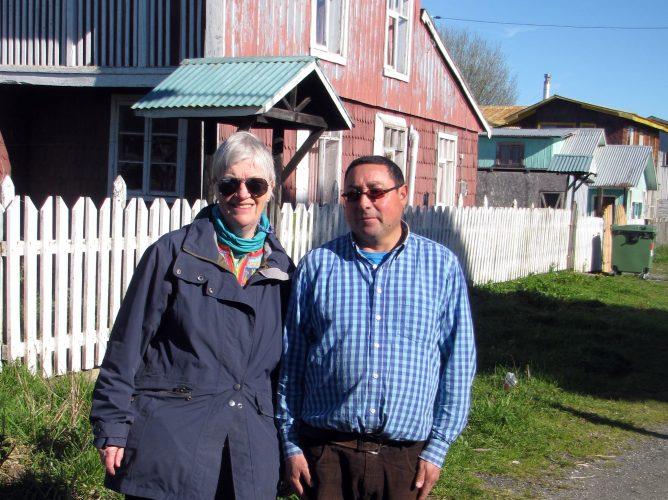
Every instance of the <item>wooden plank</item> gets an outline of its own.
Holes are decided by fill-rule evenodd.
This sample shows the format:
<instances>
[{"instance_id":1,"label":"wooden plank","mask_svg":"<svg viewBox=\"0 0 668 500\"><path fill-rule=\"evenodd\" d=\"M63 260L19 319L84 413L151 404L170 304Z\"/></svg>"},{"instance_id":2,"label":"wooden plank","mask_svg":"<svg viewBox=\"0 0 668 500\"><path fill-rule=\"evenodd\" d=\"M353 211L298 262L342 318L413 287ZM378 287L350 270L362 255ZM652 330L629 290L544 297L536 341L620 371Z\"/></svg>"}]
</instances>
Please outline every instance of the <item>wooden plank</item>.
<instances>
[{"instance_id":1,"label":"wooden plank","mask_svg":"<svg viewBox=\"0 0 668 500\"><path fill-rule=\"evenodd\" d=\"M159 234L161 236L167 233L171 230L171 215L169 207L166 202L164 198L159 198Z\"/></svg>"},{"instance_id":2,"label":"wooden plank","mask_svg":"<svg viewBox=\"0 0 668 500\"><path fill-rule=\"evenodd\" d=\"M186 0L180 0L181 4L180 27L179 33L180 43L180 50L179 55L180 61L187 58L186 44L187 38L187 26L186 22L187 10Z\"/></svg>"},{"instance_id":3,"label":"wooden plank","mask_svg":"<svg viewBox=\"0 0 668 500\"><path fill-rule=\"evenodd\" d=\"M53 375L53 355L54 349L53 326L53 249L51 244L53 239L53 197L48 197L40 209L40 242L41 246L40 253L40 290L39 315L40 319L39 334L41 341L41 361L42 375L47 378Z\"/></svg>"},{"instance_id":4,"label":"wooden plank","mask_svg":"<svg viewBox=\"0 0 668 500\"><path fill-rule=\"evenodd\" d=\"M109 274L110 270L109 266L111 241L110 240L111 214L111 201L108 197L102 204L99 210L98 235L99 245L99 253L97 273L99 277L97 289L97 338L96 365L100 365L103 359L105 352L110 329L109 316L109 297L110 285Z\"/></svg>"},{"instance_id":5,"label":"wooden plank","mask_svg":"<svg viewBox=\"0 0 668 500\"><path fill-rule=\"evenodd\" d=\"M121 300L122 278L121 280L122 264L123 242L123 213L125 202L125 184L119 176L115 182L114 192L116 195L112 198L111 207L111 262L109 312L110 323L113 324L117 313L120 307Z\"/></svg>"},{"instance_id":6,"label":"wooden plank","mask_svg":"<svg viewBox=\"0 0 668 500\"><path fill-rule=\"evenodd\" d=\"M38 301L37 290L37 268L38 238L38 211L30 198L25 196L24 201L24 240L25 244L23 275L23 330L25 342L25 362L27 367L32 373L36 373L37 365L37 305Z\"/></svg>"},{"instance_id":7,"label":"wooden plank","mask_svg":"<svg viewBox=\"0 0 668 500\"><path fill-rule=\"evenodd\" d=\"M124 46L124 57L123 66L127 67L131 67L131 53L130 51L132 47L131 28L132 13L131 12L132 6L130 0L124 0L124 13L125 27L123 40Z\"/></svg>"},{"instance_id":8,"label":"wooden plank","mask_svg":"<svg viewBox=\"0 0 668 500\"><path fill-rule=\"evenodd\" d=\"M139 2L133 2L132 5L133 11L132 18L134 22L132 32L132 66L139 66Z\"/></svg>"},{"instance_id":9,"label":"wooden plank","mask_svg":"<svg viewBox=\"0 0 668 500\"><path fill-rule=\"evenodd\" d=\"M47 6L48 2L44 0L40 1L41 12L40 17L39 40L38 65L53 65L49 60L48 46L51 42L49 31L49 24L52 20L52 16L50 14L50 6Z\"/></svg>"},{"instance_id":10,"label":"wooden plank","mask_svg":"<svg viewBox=\"0 0 668 500\"><path fill-rule=\"evenodd\" d=\"M2 249L0 252L0 334L5 331L4 313L7 308L8 304L5 304L5 279L4 272L6 261L6 249ZM6 241L4 230L5 230L5 217L6 217L4 205L0 202L0 241ZM3 340L0 339L0 370L2 370L4 345Z\"/></svg>"},{"instance_id":11,"label":"wooden plank","mask_svg":"<svg viewBox=\"0 0 668 500\"><path fill-rule=\"evenodd\" d=\"M27 65L28 63L27 51L28 47L27 43L28 41L28 2L24 0L21 1L20 24L20 60L22 65Z\"/></svg>"},{"instance_id":12,"label":"wooden plank","mask_svg":"<svg viewBox=\"0 0 668 500\"><path fill-rule=\"evenodd\" d=\"M93 44L92 32L93 28L92 23L92 0L86 0L85 9L85 34L84 38L85 64L89 65L93 64L93 51L92 42Z\"/></svg>"},{"instance_id":13,"label":"wooden plank","mask_svg":"<svg viewBox=\"0 0 668 500\"><path fill-rule=\"evenodd\" d=\"M203 5L202 0L197 0L197 8L196 10L197 14L195 22L196 30L196 45L194 49L193 57L203 57L203 47L202 43L203 19L202 13Z\"/></svg>"},{"instance_id":14,"label":"wooden plank","mask_svg":"<svg viewBox=\"0 0 668 500\"><path fill-rule=\"evenodd\" d=\"M5 36L0 40L0 64L5 65L9 64L8 59L9 35L8 8L8 2L3 1L0 5L0 11L2 16L0 25L2 32ZM0 367L1 365L1 358L0 360Z\"/></svg>"},{"instance_id":15,"label":"wooden plank","mask_svg":"<svg viewBox=\"0 0 668 500\"><path fill-rule=\"evenodd\" d=\"M16 49L14 41L15 41L15 32L14 27L15 21L14 2L9 2L8 13L8 31L7 29L8 37L8 51L7 64L11 65L15 64L16 57L15 56L15 51Z\"/></svg>"},{"instance_id":16,"label":"wooden plank","mask_svg":"<svg viewBox=\"0 0 668 500\"><path fill-rule=\"evenodd\" d=\"M84 5L84 0L78 0L77 7L76 32L76 38L75 42L76 46L76 59L75 66L85 66L85 54L84 50L85 30Z\"/></svg>"},{"instance_id":17,"label":"wooden plank","mask_svg":"<svg viewBox=\"0 0 668 500\"><path fill-rule=\"evenodd\" d=\"M143 199L137 199L137 210L136 251L135 262L138 263L149 244L148 223L148 209Z\"/></svg>"},{"instance_id":18,"label":"wooden plank","mask_svg":"<svg viewBox=\"0 0 668 500\"><path fill-rule=\"evenodd\" d=\"M63 38L63 27L61 24L62 0L55 0L53 15L53 24L50 29L50 40L53 40L53 54L52 65L62 65L61 56L61 46ZM48 54L52 54L50 50Z\"/></svg>"},{"instance_id":19,"label":"wooden plank","mask_svg":"<svg viewBox=\"0 0 668 500\"><path fill-rule=\"evenodd\" d=\"M85 210L85 198L79 198L71 210L71 239L70 284L69 320L70 328L70 361L69 365L72 372L79 372L81 368L81 350L83 342L82 321L82 310L83 302L82 297L83 279L83 245Z\"/></svg>"},{"instance_id":20,"label":"wooden plank","mask_svg":"<svg viewBox=\"0 0 668 500\"><path fill-rule=\"evenodd\" d=\"M122 265L122 296L125 296L128 287L135 267L136 233L136 220L137 198L132 198L128 203L124 210L123 254Z\"/></svg>"},{"instance_id":21,"label":"wooden plank","mask_svg":"<svg viewBox=\"0 0 668 500\"><path fill-rule=\"evenodd\" d=\"M65 374L67 370L67 351L68 343L67 320L68 277L69 261L69 241L68 237L69 223L69 212L65 203L61 197L56 197L55 203L56 221L56 248L55 271L56 292L55 297L55 326L54 330L55 352L55 375Z\"/></svg>"},{"instance_id":22,"label":"wooden plank","mask_svg":"<svg viewBox=\"0 0 668 500\"><path fill-rule=\"evenodd\" d=\"M144 1L138 11L138 61L137 66L144 67L148 66L148 60L147 45L148 39L147 32L147 3Z\"/></svg>"},{"instance_id":23,"label":"wooden plank","mask_svg":"<svg viewBox=\"0 0 668 500\"><path fill-rule=\"evenodd\" d=\"M100 66L100 44L98 39L100 32L100 1L96 0L93 0L92 5L92 47L91 47L93 56L92 60L92 64L96 66Z\"/></svg>"},{"instance_id":24,"label":"wooden plank","mask_svg":"<svg viewBox=\"0 0 668 500\"><path fill-rule=\"evenodd\" d=\"M165 66L176 65L179 61L172 61L171 58L172 51L171 50L171 37L172 33L171 22L171 2L176 0L170 0L170 1L166 9L166 17L165 22L166 26L165 41L166 48L165 49Z\"/></svg>"},{"instance_id":25,"label":"wooden plank","mask_svg":"<svg viewBox=\"0 0 668 500\"><path fill-rule=\"evenodd\" d=\"M5 295L8 301L6 309L6 324L7 346L6 359L12 361L21 358L24 354L24 345L21 338L21 321L20 317L21 303L21 278L20 274L22 254L20 233L21 217L20 211L21 201L19 196L15 196L5 209L5 226L6 250Z\"/></svg>"},{"instance_id":26,"label":"wooden plank","mask_svg":"<svg viewBox=\"0 0 668 500\"><path fill-rule=\"evenodd\" d=\"M149 226L148 224L149 244L153 243L159 238L160 232L160 202L158 199L154 199L149 209Z\"/></svg>"},{"instance_id":27,"label":"wooden plank","mask_svg":"<svg viewBox=\"0 0 668 500\"><path fill-rule=\"evenodd\" d=\"M85 199L85 234L84 275L83 295L84 299L83 308L83 369L87 370L95 367L95 347L97 342L96 319L96 290L97 253L99 246L97 230L98 215L95 203L89 198Z\"/></svg>"},{"instance_id":28,"label":"wooden plank","mask_svg":"<svg viewBox=\"0 0 668 500\"><path fill-rule=\"evenodd\" d=\"M156 66L155 56L156 52L155 45L156 27L155 10L155 0L147 0L147 14L148 42L148 65L152 67Z\"/></svg>"},{"instance_id":29,"label":"wooden plank","mask_svg":"<svg viewBox=\"0 0 668 500\"><path fill-rule=\"evenodd\" d=\"M181 200L177 198L170 209L170 225L169 230L172 231L179 229L181 226Z\"/></svg>"},{"instance_id":30,"label":"wooden plank","mask_svg":"<svg viewBox=\"0 0 668 500\"><path fill-rule=\"evenodd\" d=\"M100 0L100 12L101 26L100 30L101 34L100 38L101 42L100 51L100 66L107 66L107 44L108 38L107 31L108 9L107 0Z\"/></svg>"},{"instance_id":31,"label":"wooden plank","mask_svg":"<svg viewBox=\"0 0 668 500\"><path fill-rule=\"evenodd\" d=\"M157 33L158 40L157 43L157 61L156 66L163 66L164 62L163 58L164 56L163 39L164 35L163 18L163 0L158 0L157 19L158 24Z\"/></svg>"},{"instance_id":32,"label":"wooden plank","mask_svg":"<svg viewBox=\"0 0 668 500\"><path fill-rule=\"evenodd\" d=\"M115 44L115 66L119 67L123 67L123 59L122 61L123 51L122 45L123 37L123 15L122 2L125 0L116 0L115 10L117 19L116 26L116 31L114 32Z\"/></svg>"},{"instance_id":33,"label":"wooden plank","mask_svg":"<svg viewBox=\"0 0 668 500\"><path fill-rule=\"evenodd\" d=\"M23 0L27 7L27 32L23 34L27 39L27 45L26 64L31 65L35 64L34 58L35 44L36 39L34 25L35 25L34 10L35 6L34 4L35 0Z\"/></svg>"},{"instance_id":34,"label":"wooden plank","mask_svg":"<svg viewBox=\"0 0 668 500\"><path fill-rule=\"evenodd\" d=\"M188 19L189 23L188 32L188 57L191 58L195 57L195 19L195 14L194 10L195 6L195 0L188 0L189 10Z\"/></svg>"}]
</instances>

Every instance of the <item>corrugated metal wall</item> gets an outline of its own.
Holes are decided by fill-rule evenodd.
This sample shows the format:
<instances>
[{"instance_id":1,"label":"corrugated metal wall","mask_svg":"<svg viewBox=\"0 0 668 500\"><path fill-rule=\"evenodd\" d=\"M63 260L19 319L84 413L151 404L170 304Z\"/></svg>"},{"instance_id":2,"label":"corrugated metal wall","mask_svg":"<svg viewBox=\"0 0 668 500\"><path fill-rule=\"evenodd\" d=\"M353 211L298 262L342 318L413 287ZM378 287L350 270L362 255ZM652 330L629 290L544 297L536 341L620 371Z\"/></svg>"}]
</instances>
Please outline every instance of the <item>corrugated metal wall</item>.
<instances>
[{"instance_id":1,"label":"corrugated metal wall","mask_svg":"<svg viewBox=\"0 0 668 500\"><path fill-rule=\"evenodd\" d=\"M429 203L434 204L436 162L436 133L440 131L458 135L458 157L457 194L465 186L465 204L473 205L475 197L478 131L482 130L473 110L435 46L430 35L420 19L420 1L413 2L410 78L408 82L383 75L385 33L386 0L350 0L347 63L342 65L320 60L321 66L345 104L356 126L343 134L343 169L356 157L372 153L376 112L380 112L405 117L408 127L414 126L420 135L414 203L422 204L424 194L429 193ZM225 16L224 56L277 55L310 54L311 0L285 0L278 2L270 0L228 0ZM296 142L296 134L286 133L286 163L293 154ZM294 194L294 175L285 184Z\"/></svg>"}]
</instances>

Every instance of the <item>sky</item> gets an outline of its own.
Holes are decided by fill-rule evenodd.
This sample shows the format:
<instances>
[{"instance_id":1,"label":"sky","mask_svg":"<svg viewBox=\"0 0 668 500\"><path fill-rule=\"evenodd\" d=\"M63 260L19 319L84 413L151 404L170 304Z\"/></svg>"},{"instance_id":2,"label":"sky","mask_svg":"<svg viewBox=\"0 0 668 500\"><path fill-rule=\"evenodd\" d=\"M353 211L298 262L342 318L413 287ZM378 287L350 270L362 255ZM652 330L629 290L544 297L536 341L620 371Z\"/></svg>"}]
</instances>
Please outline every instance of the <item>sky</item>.
<instances>
[{"instance_id":1,"label":"sky","mask_svg":"<svg viewBox=\"0 0 668 500\"><path fill-rule=\"evenodd\" d=\"M491 42L500 44L511 70L516 73L518 82L518 105L530 105L542 100L544 73L552 74L552 93L598 105L635 113L644 116L654 115L668 120L668 29L647 31L599 29L566 29L489 24L444 20L434 21L442 25L468 29L480 35ZM520 23L600 26L668 26L668 0L474 0L422 0L421 5L433 16Z\"/></svg>"}]
</instances>

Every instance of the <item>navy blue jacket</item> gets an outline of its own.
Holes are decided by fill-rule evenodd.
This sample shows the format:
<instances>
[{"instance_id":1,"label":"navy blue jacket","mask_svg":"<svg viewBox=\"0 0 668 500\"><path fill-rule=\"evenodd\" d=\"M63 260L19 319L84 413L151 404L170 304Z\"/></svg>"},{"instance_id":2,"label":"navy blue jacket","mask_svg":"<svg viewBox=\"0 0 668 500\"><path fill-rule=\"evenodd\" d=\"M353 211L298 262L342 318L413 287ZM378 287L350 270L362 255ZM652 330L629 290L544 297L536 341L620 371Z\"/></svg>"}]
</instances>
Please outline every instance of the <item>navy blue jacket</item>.
<instances>
[{"instance_id":1,"label":"navy blue jacket","mask_svg":"<svg viewBox=\"0 0 668 500\"><path fill-rule=\"evenodd\" d=\"M91 418L96 446L112 445L125 447L124 461L114 477L107 475L105 486L125 494L154 498L214 498L218 483L224 442L229 439L235 493L238 500L275 498L280 463L274 412L272 382L282 351L281 331L293 265L273 233L266 238L264 263L242 288L232 274L221 267L209 208L204 210L192 224L165 235L147 249L136 269L112 330L93 396Z\"/></svg>"}]
</instances>

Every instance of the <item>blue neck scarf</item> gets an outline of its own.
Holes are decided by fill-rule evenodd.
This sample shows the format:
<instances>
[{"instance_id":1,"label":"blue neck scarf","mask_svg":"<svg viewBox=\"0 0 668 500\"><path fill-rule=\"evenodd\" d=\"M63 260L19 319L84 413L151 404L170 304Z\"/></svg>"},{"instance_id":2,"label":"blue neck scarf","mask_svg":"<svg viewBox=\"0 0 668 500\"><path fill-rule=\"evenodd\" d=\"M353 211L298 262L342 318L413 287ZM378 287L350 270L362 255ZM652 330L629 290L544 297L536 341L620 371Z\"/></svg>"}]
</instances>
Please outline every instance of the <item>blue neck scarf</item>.
<instances>
[{"instance_id":1,"label":"blue neck scarf","mask_svg":"<svg viewBox=\"0 0 668 500\"><path fill-rule=\"evenodd\" d=\"M256 234L253 237L248 239L240 237L230 231L224 222L222 215L216 203L212 211L214 227L218 241L230 248L236 257L245 255L246 254L263 248L267 234L271 231L268 218L264 212L261 216L256 230Z\"/></svg>"}]
</instances>

